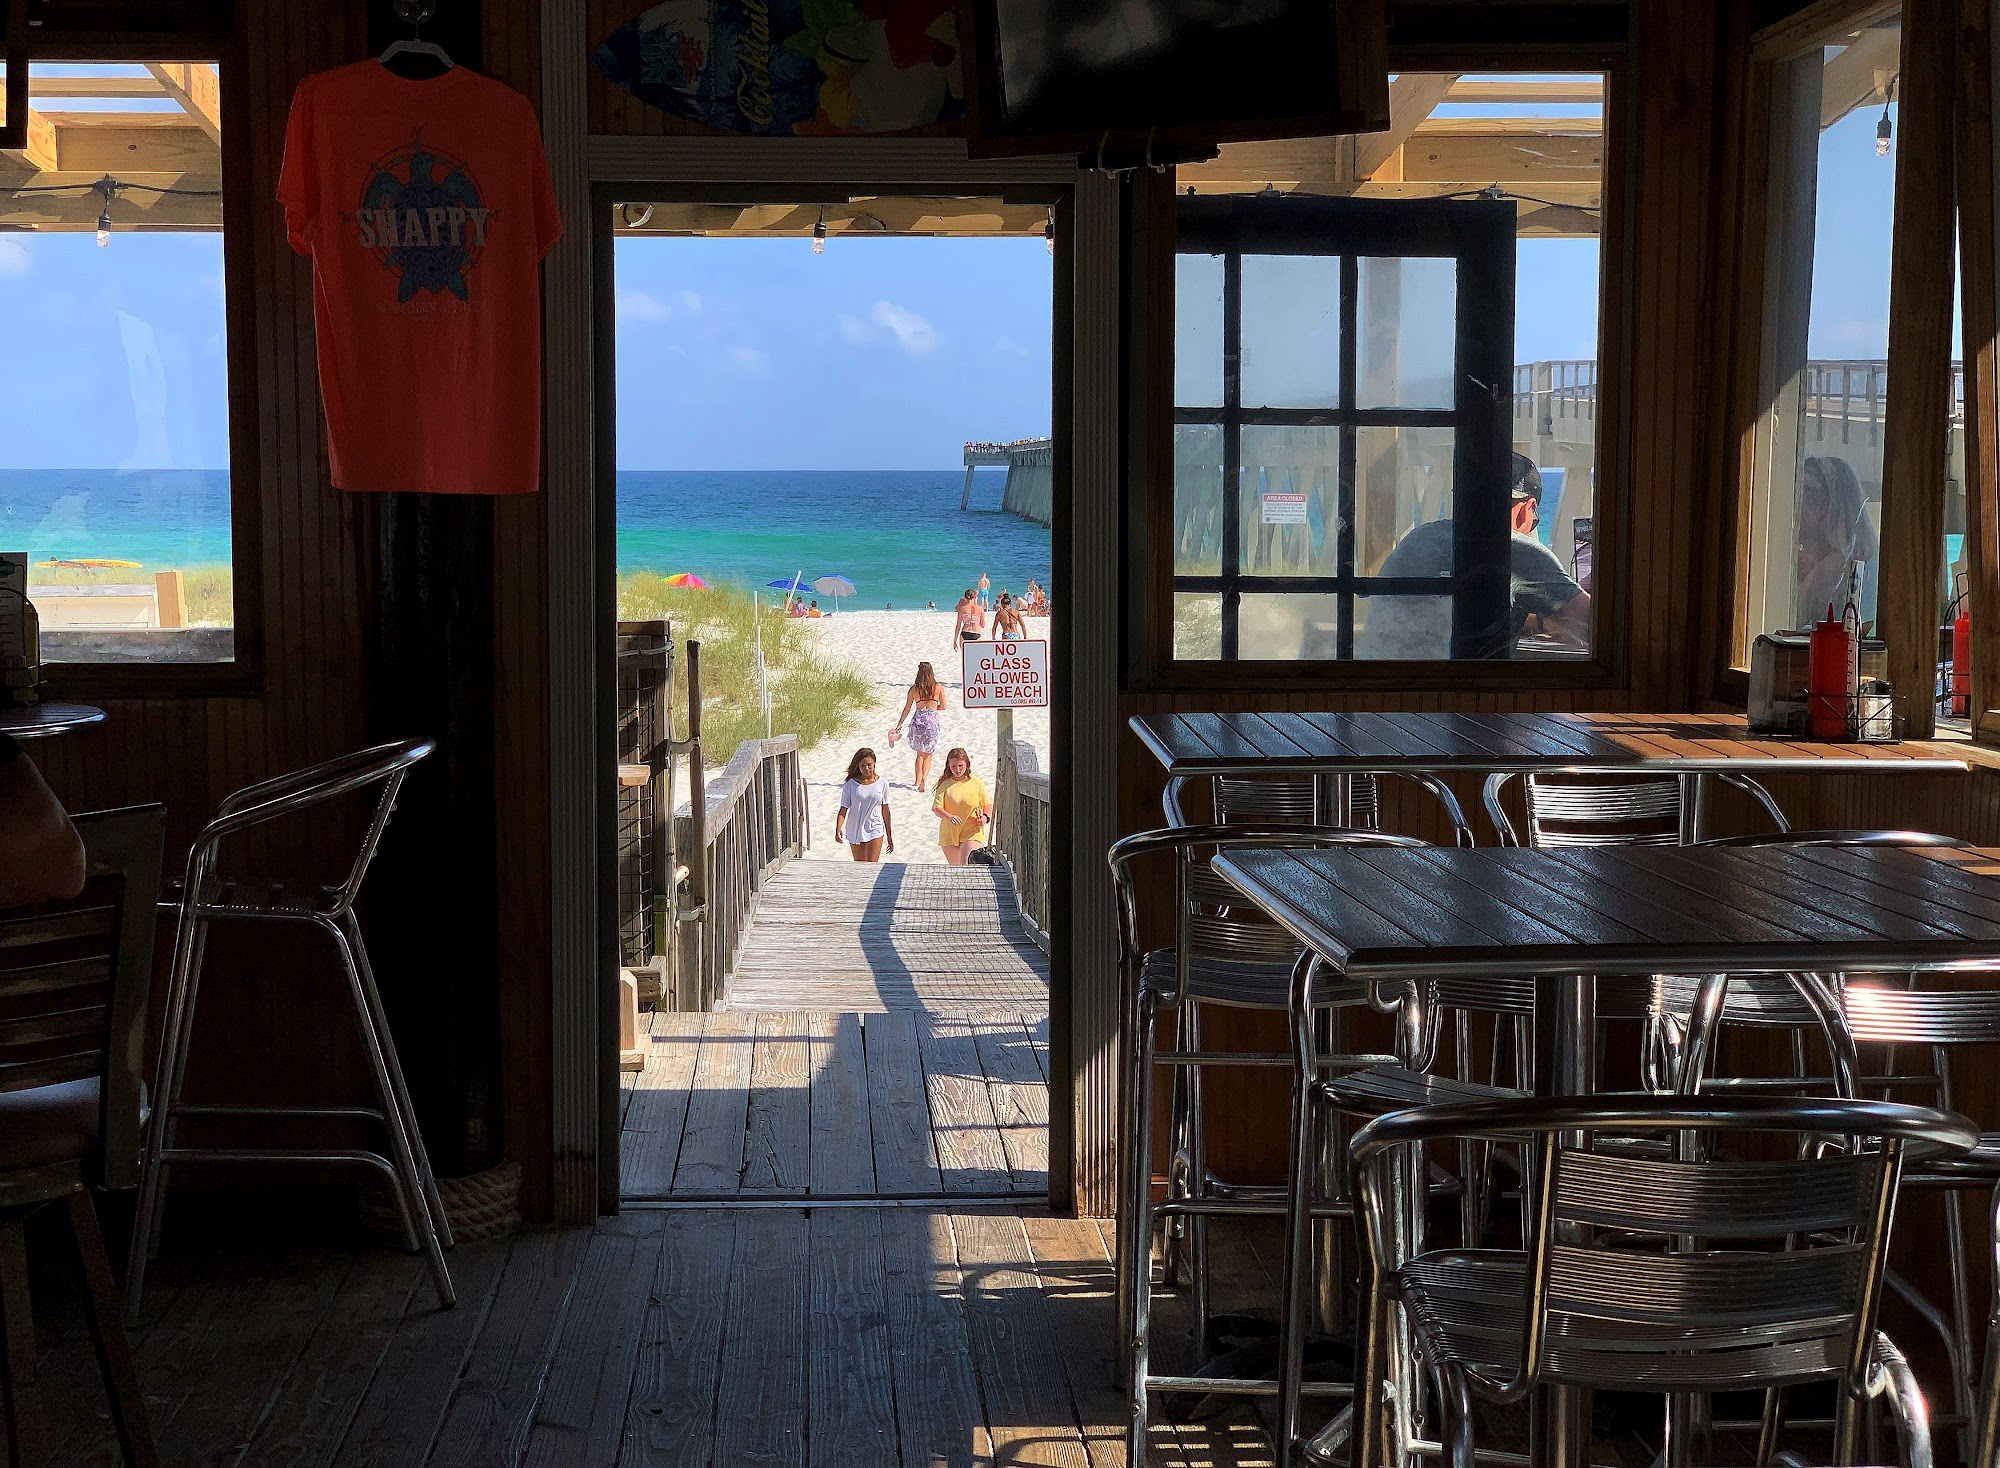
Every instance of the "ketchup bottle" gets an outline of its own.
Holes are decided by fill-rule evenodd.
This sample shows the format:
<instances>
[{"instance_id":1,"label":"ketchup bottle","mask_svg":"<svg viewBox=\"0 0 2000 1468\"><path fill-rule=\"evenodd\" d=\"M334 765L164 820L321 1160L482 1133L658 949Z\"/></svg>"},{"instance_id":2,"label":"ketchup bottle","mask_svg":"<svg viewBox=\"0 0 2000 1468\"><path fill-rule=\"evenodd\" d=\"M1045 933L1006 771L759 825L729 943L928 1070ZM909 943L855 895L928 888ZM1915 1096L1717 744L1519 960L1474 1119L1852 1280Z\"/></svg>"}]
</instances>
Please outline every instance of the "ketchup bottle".
<instances>
[{"instance_id":1,"label":"ketchup bottle","mask_svg":"<svg viewBox=\"0 0 2000 1468\"><path fill-rule=\"evenodd\" d=\"M1970 647L1971 622L1968 597L1960 601L1960 609L1952 624L1950 706L1954 717L1969 717L1971 660Z\"/></svg>"},{"instance_id":2,"label":"ketchup bottle","mask_svg":"<svg viewBox=\"0 0 2000 1468\"><path fill-rule=\"evenodd\" d=\"M1812 738L1840 740L1847 737L1850 657L1850 634L1844 622L1829 603L1825 619L1812 628L1809 644L1807 731Z\"/></svg>"}]
</instances>

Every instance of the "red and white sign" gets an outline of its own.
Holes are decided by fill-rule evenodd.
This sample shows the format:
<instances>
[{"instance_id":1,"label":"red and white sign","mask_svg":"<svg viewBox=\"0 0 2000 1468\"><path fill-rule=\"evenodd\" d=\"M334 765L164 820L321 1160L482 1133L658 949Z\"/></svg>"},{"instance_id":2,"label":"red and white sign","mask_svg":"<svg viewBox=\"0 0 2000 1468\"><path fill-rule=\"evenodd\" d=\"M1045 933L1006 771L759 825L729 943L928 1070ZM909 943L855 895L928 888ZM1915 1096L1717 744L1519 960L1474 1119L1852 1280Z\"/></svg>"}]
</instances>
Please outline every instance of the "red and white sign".
<instances>
[{"instance_id":1,"label":"red and white sign","mask_svg":"<svg viewBox=\"0 0 2000 1468\"><path fill-rule=\"evenodd\" d=\"M1308 524L1308 495L1301 493L1279 492L1268 492L1261 495L1261 521L1265 524Z\"/></svg>"},{"instance_id":2,"label":"red and white sign","mask_svg":"<svg viewBox=\"0 0 2000 1468\"><path fill-rule=\"evenodd\" d=\"M963 707L968 708L1013 708L1046 707L1048 703L1047 641L1043 640L1023 641L973 641L963 644Z\"/></svg>"}]
</instances>

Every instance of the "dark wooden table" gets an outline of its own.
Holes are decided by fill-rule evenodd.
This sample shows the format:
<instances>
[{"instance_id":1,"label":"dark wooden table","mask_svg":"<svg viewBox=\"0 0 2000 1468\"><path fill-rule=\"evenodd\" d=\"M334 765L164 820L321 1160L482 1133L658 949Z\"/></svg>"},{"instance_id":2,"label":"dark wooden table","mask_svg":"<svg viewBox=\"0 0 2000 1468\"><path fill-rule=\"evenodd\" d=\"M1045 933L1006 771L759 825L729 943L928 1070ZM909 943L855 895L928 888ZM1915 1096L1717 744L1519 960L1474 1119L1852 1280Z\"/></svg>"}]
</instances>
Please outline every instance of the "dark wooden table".
<instances>
[{"instance_id":1,"label":"dark wooden table","mask_svg":"<svg viewBox=\"0 0 2000 1468\"><path fill-rule=\"evenodd\" d=\"M52 736L101 722L106 716L104 710L93 706L67 703L44 703L36 706L21 708L0 708L0 731L18 740Z\"/></svg>"}]
</instances>

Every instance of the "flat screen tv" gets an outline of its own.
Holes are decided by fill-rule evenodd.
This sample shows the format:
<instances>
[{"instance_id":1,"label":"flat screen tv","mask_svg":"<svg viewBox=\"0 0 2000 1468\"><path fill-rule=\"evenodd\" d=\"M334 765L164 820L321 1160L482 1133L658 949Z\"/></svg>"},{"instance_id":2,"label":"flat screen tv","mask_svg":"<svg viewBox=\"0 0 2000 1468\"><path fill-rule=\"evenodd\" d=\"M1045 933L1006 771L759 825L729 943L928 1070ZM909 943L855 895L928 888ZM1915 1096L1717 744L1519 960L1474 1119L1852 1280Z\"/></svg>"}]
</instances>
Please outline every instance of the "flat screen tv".
<instances>
[{"instance_id":1,"label":"flat screen tv","mask_svg":"<svg viewBox=\"0 0 2000 1468\"><path fill-rule=\"evenodd\" d=\"M972 151L981 156L1041 152L1143 156L1149 146L1160 161L1198 155L1220 142L1383 130L1388 126L1386 0L958 0Z\"/></svg>"}]
</instances>

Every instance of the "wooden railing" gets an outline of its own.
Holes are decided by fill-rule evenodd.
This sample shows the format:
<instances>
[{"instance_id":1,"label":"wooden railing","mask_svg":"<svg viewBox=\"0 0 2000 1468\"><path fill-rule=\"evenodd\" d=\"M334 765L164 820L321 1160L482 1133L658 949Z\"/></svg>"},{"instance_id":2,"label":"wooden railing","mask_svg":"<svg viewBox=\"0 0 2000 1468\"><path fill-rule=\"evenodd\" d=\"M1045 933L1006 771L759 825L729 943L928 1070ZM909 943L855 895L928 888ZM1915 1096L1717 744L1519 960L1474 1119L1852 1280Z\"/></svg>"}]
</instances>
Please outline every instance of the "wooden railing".
<instances>
[{"instance_id":1,"label":"wooden railing","mask_svg":"<svg viewBox=\"0 0 2000 1468\"><path fill-rule=\"evenodd\" d=\"M808 843L807 806L796 734L743 741L721 774L675 812L675 851L690 869L690 902L684 901L673 993L662 995L662 1008L706 1012L720 999L742 937L753 918L767 877L803 851Z\"/></svg>"},{"instance_id":2,"label":"wooden railing","mask_svg":"<svg viewBox=\"0 0 2000 1468\"><path fill-rule=\"evenodd\" d=\"M1045 952L1049 950L1050 824L1050 792L1048 776L1041 772L1033 745L1018 740L1002 745L997 763L992 846L1012 871L1018 904L1034 941Z\"/></svg>"}]
</instances>

